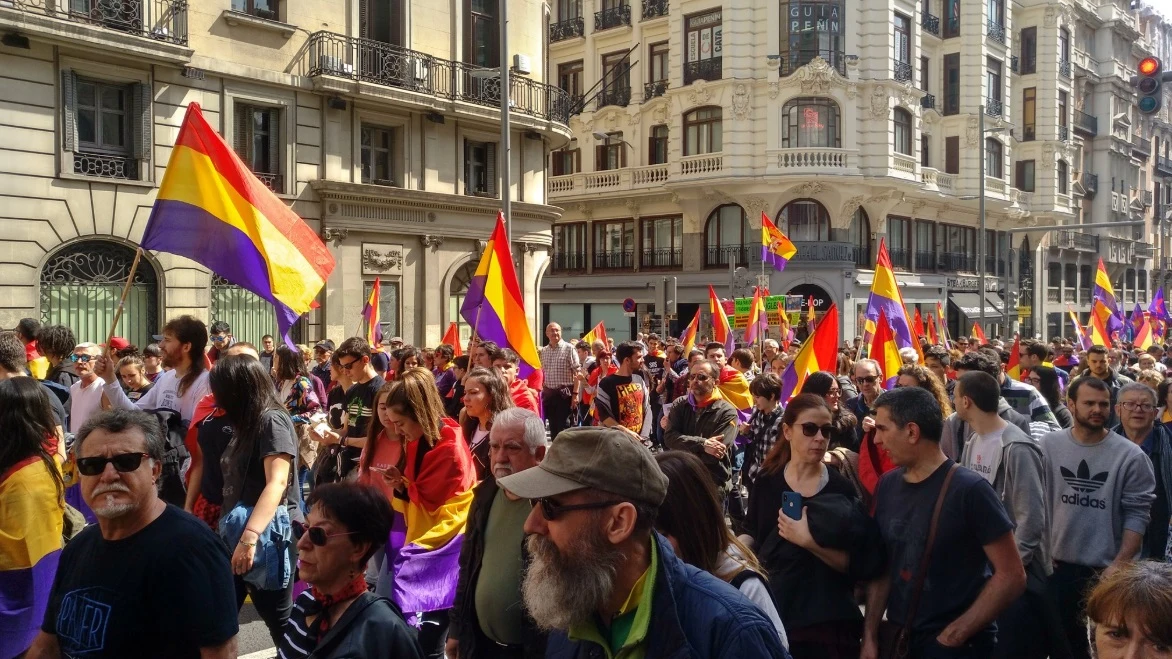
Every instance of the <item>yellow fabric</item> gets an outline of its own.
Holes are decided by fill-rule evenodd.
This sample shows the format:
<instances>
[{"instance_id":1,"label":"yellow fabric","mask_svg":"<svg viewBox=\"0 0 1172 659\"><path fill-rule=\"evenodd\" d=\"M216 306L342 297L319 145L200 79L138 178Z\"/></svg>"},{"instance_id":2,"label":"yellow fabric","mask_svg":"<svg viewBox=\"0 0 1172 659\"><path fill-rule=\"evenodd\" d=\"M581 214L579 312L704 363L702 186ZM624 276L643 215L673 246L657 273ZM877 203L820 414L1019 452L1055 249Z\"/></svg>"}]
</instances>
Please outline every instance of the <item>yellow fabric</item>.
<instances>
[{"instance_id":1,"label":"yellow fabric","mask_svg":"<svg viewBox=\"0 0 1172 659\"><path fill-rule=\"evenodd\" d=\"M31 377L38 380L44 380L49 370L49 361L43 356L27 362L27 364Z\"/></svg>"},{"instance_id":2,"label":"yellow fabric","mask_svg":"<svg viewBox=\"0 0 1172 659\"><path fill-rule=\"evenodd\" d=\"M421 507L404 500L396 498L392 502L393 508L404 515L407 528L405 542L431 550L444 546L453 538L465 530L469 511L475 493L471 489L453 497L433 513L429 513Z\"/></svg>"},{"instance_id":3,"label":"yellow fabric","mask_svg":"<svg viewBox=\"0 0 1172 659\"><path fill-rule=\"evenodd\" d=\"M749 383L742 373L737 373L735 376L718 384L718 388L724 398L738 410L744 410L751 409L754 405L752 396L749 390Z\"/></svg>"},{"instance_id":4,"label":"yellow fabric","mask_svg":"<svg viewBox=\"0 0 1172 659\"><path fill-rule=\"evenodd\" d=\"M58 496L54 480L48 472L48 468L42 461L38 460L21 468L0 483L0 571L5 571L32 568L46 555L62 548L63 499Z\"/></svg>"}]
</instances>

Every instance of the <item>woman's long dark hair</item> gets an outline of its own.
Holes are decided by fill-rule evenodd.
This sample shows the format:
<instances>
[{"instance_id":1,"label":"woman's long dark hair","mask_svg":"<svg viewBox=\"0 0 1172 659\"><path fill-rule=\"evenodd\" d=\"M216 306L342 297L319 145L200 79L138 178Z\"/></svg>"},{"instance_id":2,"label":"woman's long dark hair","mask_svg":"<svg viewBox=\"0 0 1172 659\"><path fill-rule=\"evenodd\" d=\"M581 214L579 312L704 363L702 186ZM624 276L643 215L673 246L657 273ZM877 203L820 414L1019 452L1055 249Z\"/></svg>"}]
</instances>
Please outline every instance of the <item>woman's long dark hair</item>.
<instances>
[{"instance_id":1,"label":"woman's long dark hair","mask_svg":"<svg viewBox=\"0 0 1172 659\"><path fill-rule=\"evenodd\" d=\"M56 426L47 392L40 383L28 376L0 380L0 428L4 428L4 437L0 444L0 474L4 473L23 460L35 456L39 458L53 477L59 497L63 496L64 486L60 471L53 457L44 446L46 440L56 435Z\"/></svg>"},{"instance_id":2,"label":"woman's long dark hair","mask_svg":"<svg viewBox=\"0 0 1172 659\"><path fill-rule=\"evenodd\" d=\"M804 383L800 393L805 394L814 394L825 397L831 389L832 385L838 385L841 393L841 385L835 375L827 371L819 371L809 375ZM835 427L837 437L849 433L853 434L855 427L859 422L853 413L846 409L844 405L845 401L840 397L838 408L832 410L832 423Z\"/></svg>"},{"instance_id":3,"label":"woman's long dark hair","mask_svg":"<svg viewBox=\"0 0 1172 659\"><path fill-rule=\"evenodd\" d=\"M308 372L303 358L299 350L295 351L285 344L281 344L276 348L275 352L278 359L276 378L279 383L281 383L301 377L308 377Z\"/></svg>"},{"instance_id":4,"label":"woman's long dark hair","mask_svg":"<svg viewBox=\"0 0 1172 659\"><path fill-rule=\"evenodd\" d=\"M385 438L380 439L386 429L378 415L378 404L381 399L389 394L396 381L388 381L380 388L373 399L371 419L368 424L367 448L361 452L359 468L360 472L367 472L372 461L375 450L376 442L385 440L402 444L402 440L397 434L393 436L387 434ZM402 470L404 462L401 457L398 467Z\"/></svg>"},{"instance_id":5,"label":"woman's long dark hair","mask_svg":"<svg viewBox=\"0 0 1172 659\"><path fill-rule=\"evenodd\" d=\"M1043 365L1039 365L1030 370L1034 373L1037 374L1040 380L1038 388L1039 392L1047 402L1051 409L1056 409L1062 405L1062 398L1060 388L1060 383L1056 371L1053 367ZM1159 402L1163 403L1163 399Z\"/></svg>"},{"instance_id":6,"label":"woman's long dark hair","mask_svg":"<svg viewBox=\"0 0 1172 659\"><path fill-rule=\"evenodd\" d=\"M465 381L474 380L485 388L491 399L489 406L494 416L500 411L515 406L502 377L497 371L481 367L476 367L467 374ZM479 419L466 414L462 408L460 423L465 439L471 444L472 438L479 428ZM491 419L486 427L491 429Z\"/></svg>"},{"instance_id":7,"label":"woman's long dark hair","mask_svg":"<svg viewBox=\"0 0 1172 659\"><path fill-rule=\"evenodd\" d=\"M178 392L181 397L187 391L207 368L205 355L208 339L208 333L207 326L201 321L190 315L184 315L167 322L163 330L164 334L170 333L180 343L190 343L189 355L191 362L190 368L180 381Z\"/></svg>"},{"instance_id":8,"label":"woman's long dark hair","mask_svg":"<svg viewBox=\"0 0 1172 659\"><path fill-rule=\"evenodd\" d=\"M249 451L256 441L265 413L271 410L286 413L285 407L279 400L271 376L257 358L242 354L224 357L218 360L209 377L209 384L217 405L224 411L240 440L238 446Z\"/></svg>"},{"instance_id":9,"label":"woman's long dark hair","mask_svg":"<svg viewBox=\"0 0 1172 659\"><path fill-rule=\"evenodd\" d=\"M800 415L809 409L823 409L829 413L833 413L822 396L811 393L802 393L791 400L785 408L782 418L782 430L770 451L766 456L761 468L762 474L775 474L781 471L790 460L792 451L789 441L784 436L784 427L793 427Z\"/></svg>"}]
</instances>

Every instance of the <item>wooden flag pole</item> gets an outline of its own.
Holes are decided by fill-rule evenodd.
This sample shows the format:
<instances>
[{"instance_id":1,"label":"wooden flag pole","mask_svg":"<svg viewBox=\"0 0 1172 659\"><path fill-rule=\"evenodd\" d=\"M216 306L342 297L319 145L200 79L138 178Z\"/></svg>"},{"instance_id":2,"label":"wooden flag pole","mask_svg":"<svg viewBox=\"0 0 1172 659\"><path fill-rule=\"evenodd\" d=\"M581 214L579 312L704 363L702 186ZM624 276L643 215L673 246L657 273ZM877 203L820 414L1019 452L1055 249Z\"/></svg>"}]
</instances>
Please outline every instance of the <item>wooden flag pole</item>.
<instances>
[{"instance_id":1,"label":"wooden flag pole","mask_svg":"<svg viewBox=\"0 0 1172 659\"><path fill-rule=\"evenodd\" d=\"M136 251L127 280L123 288L106 341L107 351L110 351L109 345L116 332L117 327L123 314L125 302L127 298L141 258L143 251L140 246Z\"/></svg>"}]
</instances>

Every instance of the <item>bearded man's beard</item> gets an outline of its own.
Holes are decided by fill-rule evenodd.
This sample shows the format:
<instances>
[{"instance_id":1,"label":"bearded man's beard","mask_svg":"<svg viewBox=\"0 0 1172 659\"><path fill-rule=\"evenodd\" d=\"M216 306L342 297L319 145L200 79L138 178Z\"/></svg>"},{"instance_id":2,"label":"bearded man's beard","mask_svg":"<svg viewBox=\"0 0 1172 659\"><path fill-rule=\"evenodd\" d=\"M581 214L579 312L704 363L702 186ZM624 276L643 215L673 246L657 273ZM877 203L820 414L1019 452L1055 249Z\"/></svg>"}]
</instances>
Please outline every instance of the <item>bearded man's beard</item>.
<instances>
[{"instance_id":1,"label":"bearded man's beard","mask_svg":"<svg viewBox=\"0 0 1172 659\"><path fill-rule=\"evenodd\" d=\"M618 569L626 558L621 550L609 543L600 529L593 525L590 531L577 536L572 545L563 553L548 537L534 534L527 538L527 547L531 557L531 564L525 573L522 588L523 603L538 627L544 630L568 630L571 625L586 621L613 596Z\"/></svg>"}]
</instances>

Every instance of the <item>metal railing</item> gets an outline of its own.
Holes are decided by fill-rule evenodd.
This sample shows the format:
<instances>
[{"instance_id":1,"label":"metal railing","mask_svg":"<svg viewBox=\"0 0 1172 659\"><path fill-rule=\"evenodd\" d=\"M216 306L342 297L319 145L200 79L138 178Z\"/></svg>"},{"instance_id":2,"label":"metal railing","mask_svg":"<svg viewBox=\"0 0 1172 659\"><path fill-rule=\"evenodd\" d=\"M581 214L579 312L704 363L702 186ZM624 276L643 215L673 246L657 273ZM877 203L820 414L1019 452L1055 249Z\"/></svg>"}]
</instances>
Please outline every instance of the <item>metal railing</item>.
<instances>
[{"instance_id":1,"label":"metal railing","mask_svg":"<svg viewBox=\"0 0 1172 659\"><path fill-rule=\"evenodd\" d=\"M1080 131L1089 136L1093 137L1097 135L1098 122L1096 117L1077 109L1073 109L1073 124L1076 132Z\"/></svg>"},{"instance_id":2,"label":"metal railing","mask_svg":"<svg viewBox=\"0 0 1172 659\"><path fill-rule=\"evenodd\" d=\"M938 269L947 272L970 271L975 271L977 259L973 254L946 252L939 253L937 259Z\"/></svg>"},{"instance_id":3,"label":"metal railing","mask_svg":"<svg viewBox=\"0 0 1172 659\"><path fill-rule=\"evenodd\" d=\"M1157 156L1155 160L1155 166L1157 171L1164 176L1172 176L1172 158L1165 156Z\"/></svg>"},{"instance_id":4,"label":"metal railing","mask_svg":"<svg viewBox=\"0 0 1172 659\"><path fill-rule=\"evenodd\" d=\"M1066 125L1062 125L1060 124L1057 128L1057 133L1059 141L1065 142L1069 140L1069 127Z\"/></svg>"},{"instance_id":5,"label":"metal railing","mask_svg":"<svg viewBox=\"0 0 1172 659\"><path fill-rule=\"evenodd\" d=\"M911 269L912 257L912 251L904 248L889 248L889 256L891 260L892 266L896 268Z\"/></svg>"},{"instance_id":6,"label":"metal railing","mask_svg":"<svg viewBox=\"0 0 1172 659\"><path fill-rule=\"evenodd\" d=\"M596 100L596 108L599 109L609 105L624 107L629 104L631 96L631 91L629 87L620 87L614 88L606 89L599 93Z\"/></svg>"},{"instance_id":7,"label":"metal railing","mask_svg":"<svg viewBox=\"0 0 1172 659\"><path fill-rule=\"evenodd\" d=\"M1003 116L1003 103L1001 99L995 98L986 98L985 114L989 116L999 118Z\"/></svg>"},{"instance_id":8,"label":"metal railing","mask_svg":"<svg viewBox=\"0 0 1172 659\"><path fill-rule=\"evenodd\" d=\"M642 0L642 19L645 20L652 18L666 16L669 14L669 0Z\"/></svg>"},{"instance_id":9,"label":"metal railing","mask_svg":"<svg viewBox=\"0 0 1172 659\"><path fill-rule=\"evenodd\" d=\"M629 5L624 4L597 12L594 14L594 27L595 31L600 31L624 25L631 26L631 13Z\"/></svg>"},{"instance_id":10,"label":"metal railing","mask_svg":"<svg viewBox=\"0 0 1172 659\"><path fill-rule=\"evenodd\" d=\"M857 267L870 268L874 267L875 262L872 256L872 248L869 240L864 238L865 245L856 245L854 262Z\"/></svg>"},{"instance_id":11,"label":"metal railing","mask_svg":"<svg viewBox=\"0 0 1172 659\"><path fill-rule=\"evenodd\" d=\"M253 172L257 179L273 192L277 194L285 194L284 183L284 178L283 174L275 173Z\"/></svg>"},{"instance_id":12,"label":"metal railing","mask_svg":"<svg viewBox=\"0 0 1172 659\"><path fill-rule=\"evenodd\" d=\"M921 98L921 105L922 109L936 109L936 97L932 94L927 94Z\"/></svg>"},{"instance_id":13,"label":"metal railing","mask_svg":"<svg viewBox=\"0 0 1172 659\"><path fill-rule=\"evenodd\" d=\"M669 85L668 80L659 80L646 83L644 89L644 101L664 95Z\"/></svg>"},{"instance_id":14,"label":"metal railing","mask_svg":"<svg viewBox=\"0 0 1172 659\"><path fill-rule=\"evenodd\" d=\"M997 259L995 256L986 256L986 273L992 275L994 273L999 276L1004 276L1005 272L1005 261Z\"/></svg>"},{"instance_id":15,"label":"metal railing","mask_svg":"<svg viewBox=\"0 0 1172 659\"><path fill-rule=\"evenodd\" d=\"M581 252L569 253L555 252L552 258L551 268L555 271L582 271L586 270L587 258L585 253Z\"/></svg>"},{"instance_id":16,"label":"metal railing","mask_svg":"<svg viewBox=\"0 0 1172 659\"><path fill-rule=\"evenodd\" d=\"M937 36L940 34L940 17L924 12L921 19L921 26L924 32Z\"/></svg>"},{"instance_id":17,"label":"metal railing","mask_svg":"<svg viewBox=\"0 0 1172 659\"><path fill-rule=\"evenodd\" d=\"M624 250L614 250L606 252L595 252L593 260L595 270L633 269L634 265L634 249L626 249Z\"/></svg>"},{"instance_id":18,"label":"metal railing","mask_svg":"<svg viewBox=\"0 0 1172 659\"><path fill-rule=\"evenodd\" d=\"M677 268L682 267L682 248L646 248L642 250L641 264L641 268Z\"/></svg>"},{"instance_id":19,"label":"metal railing","mask_svg":"<svg viewBox=\"0 0 1172 659\"><path fill-rule=\"evenodd\" d=\"M1140 159L1146 161L1151 155L1151 140L1137 135L1132 137L1131 148L1133 154L1140 156Z\"/></svg>"},{"instance_id":20,"label":"metal railing","mask_svg":"<svg viewBox=\"0 0 1172 659\"><path fill-rule=\"evenodd\" d=\"M1010 55L1010 70L1015 73L1019 72L1019 68L1020 62L1019 56L1015 55Z\"/></svg>"},{"instance_id":21,"label":"metal railing","mask_svg":"<svg viewBox=\"0 0 1172 659\"><path fill-rule=\"evenodd\" d=\"M1098 184L1098 175L1084 172L1081 176L1081 184L1085 192L1085 197L1092 200L1097 192Z\"/></svg>"},{"instance_id":22,"label":"metal railing","mask_svg":"<svg viewBox=\"0 0 1172 659\"><path fill-rule=\"evenodd\" d=\"M549 31L549 39L550 43L554 43L573 38L584 36L584 19L580 16L550 24Z\"/></svg>"},{"instance_id":23,"label":"metal railing","mask_svg":"<svg viewBox=\"0 0 1172 659\"><path fill-rule=\"evenodd\" d=\"M305 49L308 76L329 75L405 89L428 96L471 103L496 108L500 107L500 83L497 70L449 60L378 41L322 31L311 34ZM512 111L566 124L573 107L570 96L560 88L522 76L511 76L509 95Z\"/></svg>"},{"instance_id":24,"label":"metal railing","mask_svg":"<svg viewBox=\"0 0 1172 659\"><path fill-rule=\"evenodd\" d=\"M710 57L712 58L685 62L683 76L685 85L693 82L697 80L718 81L722 78L722 57Z\"/></svg>"},{"instance_id":25,"label":"metal railing","mask_svg":"<svg viewBox=\"0 0 1172 659\"><path fill-rule=\"evenodd\" d=\"M893 60L893 79L900 82L911 81L913 76L913 68L911 63L895 58Z\"/></svg>"},{"instance_id":26,"label":"metal railing","mask_svg":"<svg viewBox=\"0 0 1172 659\"><path fill-rule=\"evenodd\" d=\"M73 156L73 173L85 176L91 176L127 180L139 180L138 160L133 157L77 151Z\"/></svg>"},{"instance_id":27,"label":"metal railing","mask_svg":"<svg viewBox=\"0 0 1172 659\"><path fill-rule=\"evenodd\" d=\"M1006 31L1004 25L991 20L987 21L987 35L993 40L999 43L1004 44L1006 41Z\"/></svg>"},{"instance_id":28,"label":"metal railing","mask_svg":"<svg viewBox=\"0 0 1172 659\"><path fill-rule=\"evenodd\" d=\"M43 0L0 0L0 7L9 7L20 11L78 23L83 23L175 44L186 45L188 39L187 0Z\"/></svg>"},{"instance_id":29,"label":"metal railing","mask_svg":"<svg viewBox=\"0 0 1172 659\"><path fill-rule=\"evenodd\" d=\"M933 251L916 251L914 258L915 270L921 272L930 272L935 270L936 266L936 253Z\"/></svg>"},{"instance_id":30,"label":"metal railing","mask_svg":"<svg viewBox=\"0 0 1172 659\"><path fill-rule=\"evenodd\" d=\"M846 58L842 51L826 49L795 49L793 50L782 50L780 54L780 75L784 77L790 75L799 68L807 64L816 57L820 57L824 60L841 75L845 77L845 68Z\"/></svg>"},{"instance_id":31,"label":"metal railing","mask_svg":"<svg viewBox=\"0 0 1172 659\"><path fill-rule=\"evenodd\" d=\"M731 259L738 265L748 266L750 246L746 245L740 246L707 247L706 251L705 266L710 267L723 266L727 267Z\"/></svg>"},{"instance_id":32,"label":"metal railing","mask_svg":"<svg viewBox=\"0 0 1172 659\"><path fill-rule=\"evenodd\" d=\"M1066 78L1072 78L1071 61L1067 59L1063 59L1059 61L1058 66L1059 70L1059 74Z\"/></svg>"}]
</instances>

